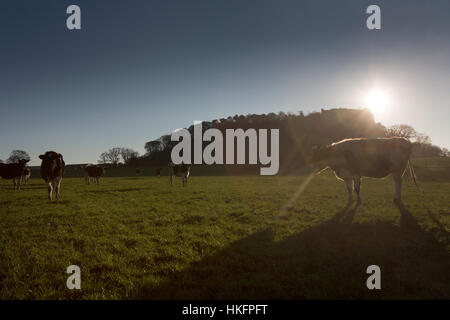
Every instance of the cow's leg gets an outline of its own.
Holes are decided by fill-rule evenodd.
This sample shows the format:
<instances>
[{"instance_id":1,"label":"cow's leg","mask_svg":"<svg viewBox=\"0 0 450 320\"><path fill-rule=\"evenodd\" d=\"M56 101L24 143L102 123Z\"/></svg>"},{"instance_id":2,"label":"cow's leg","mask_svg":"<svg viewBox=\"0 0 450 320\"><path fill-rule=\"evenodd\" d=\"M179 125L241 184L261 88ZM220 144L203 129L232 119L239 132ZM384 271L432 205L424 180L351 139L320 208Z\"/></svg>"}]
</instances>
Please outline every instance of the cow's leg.
<instances>
[{"instance_id":1,"label":"cow's leg","mask_svg":"<svg viewBox=\"0 0 450 320\"><path fill-rule=\"evenodd\" d=\"M174 176L172 175L171 174L170 179L171 186L173 186Z\"/></svg>"},{"instance_id":2,"label":"cow's leg","mask_svg":"<svg viewBox=\"0 0 450 320\"><path fill-rule=\"evenodd\" d=\"M59 199L60 193L60 185L62 178L63 177L59 177L55 179L54 183L55 187L56 199Z\"/></svg>"},{"instance_id":3,"label":"cow's leg","mask_svg":"<svg viewBox=\"0 0 450 320\"><path fill-rule=\"evenodd\" d=\"M395 190L394 203L399 204L401 203L401 194L402 178L402 174L401 172L399 173L393 173L392 175L394 180L395 186Z\"/></svg>"},{"instance_id":4,"label":"cow's leg","mask_svg":"<svg viewBox=\"0 0 450 320\"><path fill-rule=\"evenodd\" d=\"M18 189L20 192L21 184L21 177L18 177L17 179L18 185Z\"/></svg>"},{"instance_id":5,"label":"cow's leg","mask_svg":"<svg viewBox=\"0 0 450 320\"><path fill-rule=\"evenodd\" d=\"M357 203L360 204L361 204L360 193L361 177L359 176L355 176L353 179L354 184L354 188L357 194Z\"/></svg>"},{"instance_id":6,"label":"cow's leg","mask_svg":"<svg viewBox=\"0 0 450 320\"><path fill-rule=\"evenodd\" d=\"M50 179L47 183L48 187L48 195L50 202L52 199L52 195L53 189L52 182Z\"/></svg>"},{"instance_id":7,"label":"cow's leg","mask_svg":"<svg viewBox=\"0 0 450 320\"><path fill-rule=\"evenodd\" d=\"M89 185L89 178L86 174L85 178L86 184Z\"/></svg>"},{"instance_id":8,"label":"cow's leg","mask_svg":"<svg viewBox=\"0 0 450 320\"><path fill-rule=\"evenodd\" d=\"M13 180L14 190L18 189L17 188L17 184L16 177L14 177Z\"/></svg>"},{"instance_id":9,"label":"cow's leg","mask_svg":"<svg viewBox=\"0 0 450 320\"><path fill-rule=\"evenodd\" d=\"M348 192L348 204L346 205L350 205L353 201L353 195L352 197L353 189L353 180L345 180L346 185Z\"/></svg>"}]
</instances>

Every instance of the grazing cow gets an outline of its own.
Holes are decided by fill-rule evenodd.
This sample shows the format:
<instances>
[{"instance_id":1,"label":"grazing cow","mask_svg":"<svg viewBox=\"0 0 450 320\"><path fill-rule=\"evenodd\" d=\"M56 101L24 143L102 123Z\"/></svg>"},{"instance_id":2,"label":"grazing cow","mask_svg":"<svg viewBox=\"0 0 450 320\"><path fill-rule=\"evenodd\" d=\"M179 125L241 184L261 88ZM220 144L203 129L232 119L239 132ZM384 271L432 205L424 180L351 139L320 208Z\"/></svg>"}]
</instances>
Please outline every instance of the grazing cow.
<instances>
[{"instance_id":1,"label":"grazing cow","mask_svg":"<svg viewBox=\"0 0 450 320\"><path fill-rule=\"evenodd\" d=\"M31 176L31 170L29 168L25 168L24 171L23 176L21 177L22 182L25 182L25 184L27 183Z\"/></svg>"},{"instance_id":2,"label":"grazing cow","mask_svg":"<svg viewBox=\"0 0 450 320\"><path fill-rule=\"evenodd\" d=\"M168 166L169 170L170 182L173 187L173 185L174 177L177 176L182 177L182 183L183 187L187 186L187 180L190 174L190 171L191 165L182 164L178 165L173 164L175 163L169 162Z\"/></svg>"},{"instance_id":3,"label":"grazing cow","mask_svg":"<svg viewBox=\"0 0 450 320\"><path fill-rule=\"evenodd\" d=\"M159 179L161 177L161 173L162 169L161 168L157 168L156 170L156 174L158 177Z\"/></svg>"},{"instance_id":4,"label":"grazing cow","mask_svg":"<svg viewBox=\"0 0 450 320\"><path fill-rule=\"evenodd\" d=\"M379 138L367 139L363 138L353 139L347 139L331 144L331 145L313 150L312 158L313 164L320 172L330 167L334 172L337 178L345 181L348 192L348 204L353 203L352 192L354 187L357 194L358 204L361 203L360 196L360 187L361 177L383 178L392 173L395 184L395 193L394 202L398 204L401 202L401 189L402 177L405 171L406 166L409 165L411 177L418 188L414 172L409 159L411 152L411 144L407 139L395 137L396 138Z\"/></svg>"},{"instance_id":5,"label":"grazing cow","mask_svg":"<svg viewBox=\"0 0 450 320\"><path fill-rule=\"evenodd\" d=\"M6 179L12 179L14 184L14 190L18 189L19 190L20 190L21 180L26 168L26 163L30 160L21 159L18 163L4 164L0 164L0 174L1 178Z\"/></svg>"},{"instance_id":6,"label":"grazing cow","mask_svg":"<svg viewBox=\"0 0 450 320\"><path fill-rule=\"evenodd\" d=\"M55 188L56 198L58 199L60 195L60 185L65 169L65 163L62 155L56 152L52 151L48 151L43 155L38 156L42 160L40 172L42 177L48 186L48 194L49 200L52 200L52 196L53 188Z\"/></svg>"},{"instance_id":7,"label":"grazing cow","mask_svg":"<svg viewBox=\"0 0 450 320\"><path fill-rule=\"evenodd\" d=\"M142 173L141 172L139 168L136 168L135 172L137 177L138 176Z\"/></svg>"},{"instance_id":8,"label":"grazing cow","mask_svg":"<svg viewBox=\"0 0 450 320\"><path fill-rule=\"evenodd\" d=\"M91 178L99 184L100 179L104 174L104 168L100 166L91 164L89 164L84 168L85 172L85 174L86 184L90 185L90 180Z\"/></svg>"}]
</instances>

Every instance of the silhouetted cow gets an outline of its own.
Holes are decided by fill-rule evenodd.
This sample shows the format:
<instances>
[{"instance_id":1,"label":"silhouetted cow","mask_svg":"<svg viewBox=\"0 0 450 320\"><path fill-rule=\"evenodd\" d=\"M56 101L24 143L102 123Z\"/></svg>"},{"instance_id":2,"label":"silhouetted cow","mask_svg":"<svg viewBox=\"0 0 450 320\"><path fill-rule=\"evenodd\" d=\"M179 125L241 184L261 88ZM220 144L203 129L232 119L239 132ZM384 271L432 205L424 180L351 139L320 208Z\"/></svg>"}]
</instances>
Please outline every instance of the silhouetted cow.
<instances>
[{"instance_id":1,"label":"silhouetted cow","mask_svg":"<svg viewBox=\"0 0 450 320\"><path fill-rule=\"evenodd\" d=\"M88 165L84 168L85 174L86 184L90 184L90 178L91 178L99 184L100 178L103 176L104 172L104 168L100 166L94 165L90 164L92 165Z\"/></svg>"},{"instance_id":2,"label":"silhouetted cow","mask_svg":"<svg viewBox=\"0 0 450 320\"><path fill-rule=\"evenodd\" d=\"M161 177L161 173L162 169L161 168L157 168L156 171L156 175L159 177L157 178Z\"/></svg>"},{"instance_id":3,"label":"silhouetted cow","mask_svg":"<svg viewBox=\"0 0 450 320\"><path fill-rule=\"evenodd\" d=\"M191 165L182 164L178 165L176 165L171 162L169 162L168 166L169 170L170 182L173 187L173 185L174 177L177 176L182 177L182 183L183 187L187 186L187 180L190 174L190 171Z\"/></svg>"},{"instance_id":4,"label":"silhouetted cow","mask_svg":"<svg viewBox=\"0 0 450 320\"><path fill-rule=\"evenodd\" d=\"M21 159L18 163L4 164L0 163L0 174L1 178L6 179L12 179L13 181L15 191L17 189L20 190L21 180L26 168L26 163L30 160Z\"/></svg>"},{"instance_id":5,"label":"silhouetted cow","mask_svg":"<svg viewBox=\"0 0 450 320\"><path fill-rule=\"evenodd\" d=\"M62 155L56 152L52 151L48 151L43 155L38 156L42 161L40 170L42 178L44 179L48 186L48 194L49 200L52 200L52 196L53 188L55 188L56 198L58 199L60 195L60 185L65 169L65 163Z\"/></svg>"},{"instance_id":6,"label":"silhouetted cow","mask_svg":"<svg viewBox=\"0 0 450 320\"><path fill-rule=\"evenodd\" d=\"M357 194L358 203L361 202L359 194L360 188L361 177L383 178L392 173L395 184L395 192L394 203L401 203L401 189L402 177L405 171L406 166L409 164L411 176L417 187L414 171L409 160L411 152L411 144L407 139L395 137L396 138L376 138L368 139L364 138L352 139L347 139L331 144L331 145L313 150L312 160L315 167L322 171L327 168L331 168L334 172L337 178L345 181L349 195L348 204L352 202L352 192L354 187Z\"/></svg>"}]
</instances>

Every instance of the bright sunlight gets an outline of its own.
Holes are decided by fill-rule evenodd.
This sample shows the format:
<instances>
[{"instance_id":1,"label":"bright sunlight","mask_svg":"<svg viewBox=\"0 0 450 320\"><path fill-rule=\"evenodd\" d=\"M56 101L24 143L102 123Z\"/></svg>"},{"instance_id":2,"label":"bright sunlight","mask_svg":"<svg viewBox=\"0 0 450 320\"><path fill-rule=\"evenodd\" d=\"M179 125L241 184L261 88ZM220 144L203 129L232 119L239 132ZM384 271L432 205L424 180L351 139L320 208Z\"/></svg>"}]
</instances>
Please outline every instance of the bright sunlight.
<instances>
[{"instance_id":1,"label":"bright sunlight","mask_svg":"<svg viewBox=\"0 0 450 320\"><path fill-rule=\"evenodd\" d=\"M367 95L365 100L366 104L367 107L371 110L374 115L379 115L385 112L386 109L389 104L390 101L389 96L384 90L380 89L374 89Z\"/></svg>"}]
</instances>

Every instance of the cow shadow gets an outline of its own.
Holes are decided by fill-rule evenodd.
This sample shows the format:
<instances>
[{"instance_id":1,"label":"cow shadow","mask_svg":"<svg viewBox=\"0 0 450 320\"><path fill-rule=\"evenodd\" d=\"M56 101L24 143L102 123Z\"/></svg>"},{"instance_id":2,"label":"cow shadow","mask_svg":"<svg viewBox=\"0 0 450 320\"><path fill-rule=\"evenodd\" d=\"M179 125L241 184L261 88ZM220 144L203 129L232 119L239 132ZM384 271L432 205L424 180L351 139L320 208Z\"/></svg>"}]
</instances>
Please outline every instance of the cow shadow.
<instances>
[{"instance_id":1,"label":"cow shadow","mask_svg":"<svg viewBox=\"0 0 450 320\"><path fill-rule=\"evenodd\" d=\"M160 268L156 275L165 280L160 282L142 284L132 297L138 299L414 299L419 298L450 299L450 279L448 275L450 268L450 256L444 245L438 241L432 234L422 229L405 207L400 207L401 221L399 225L383 221L368 223L350 223L357 209L357 205L354 209L347 208L339 211L329 220L280 240L276 236L277 232L276 227L268 227L243 238L212 254L203 256L200 261L191 264L183 270L174 272L169 269ZM382 290L368 290L366 286L367 275L366 270L368 265L379 265L382 273Z\"/></svg>"},{"instance_id":2,"label":"cow shadow","mask_svg":"<svg viewBox=\"0 0 450 320\"><path fill-rule=\"evenodd\" d=\"M41 189L47 189L47 186L45 185L39 185L41 186L36 185L34 186L22 186L22 189L25 190Z\"/></svg>"},{"instance_id":3,"label":"cow shadow","mask_svg":"<svg viewBox=\"0 0 450 320\"><path fill-rule=\"evenodd\" d=\"M117 192L125 192L136 191L149 190L153 190L152 188L144 187L140 188L129 188L117 189L99 190L87 190L87 192L92 193L100 193L98 194Z\"/></svg>"}]
</instances>

